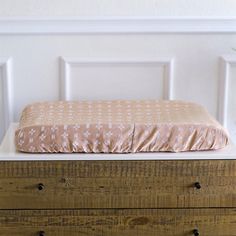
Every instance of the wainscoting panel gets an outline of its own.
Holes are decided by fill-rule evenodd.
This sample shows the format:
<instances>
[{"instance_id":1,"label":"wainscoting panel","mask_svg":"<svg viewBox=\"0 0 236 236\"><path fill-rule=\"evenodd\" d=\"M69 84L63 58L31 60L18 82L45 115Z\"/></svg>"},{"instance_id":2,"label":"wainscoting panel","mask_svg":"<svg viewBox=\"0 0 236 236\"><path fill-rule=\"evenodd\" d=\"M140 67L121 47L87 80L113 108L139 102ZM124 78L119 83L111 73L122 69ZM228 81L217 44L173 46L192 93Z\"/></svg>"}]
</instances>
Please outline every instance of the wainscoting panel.
<instances>
[{"instance_id":1,"label":"wainscoting panel","mask_svg":"<svg viewBox=\"0 0 236 236\"><path fill-rule=\"evenodd\" d=\"M61 58L61 100L73 100L84 99L88 100L105 99L173 99L173 69L174 63L172 58L159 58L150 60L150 59L145 60L144 58L140 59L135 58L133 59L95 59L97 60L74 58Z\"/></svg>"},{"instance_id":2,"label":"wainscoting panel","mask_svg":"<svg viewBox=\"0 0 236 236\"><path fill-rule=\"evenodd\" d=\"M223 19L181 18L177 19L167 18L145 19L141 18L129 19L103 19L24 19L19 21L15 19L0 19L0 58L4 58L0 63L0 141L13 115L13 121L19 121L21 111L27 104L38 101L52 101L62 99L68 100L85 99L141 99L146 98L187 100L201 104L214 116L220 120L232 132L235 127L235 113L232 113L235 99L235 60L236 52L231 49L236 46L236 34L235 19ZM7 59L10 55L12 60ZM14 65L11 70L12 61Z\"/></svg>"},{"instance_id":3,"label":"wainscoting panel","mask_svg":"<svg viewBox=\"0 0 236 236\"><path fill-rule=\"evenodd\" d=\"M10 58L0 58L0 115L0 140L2 139L4 135L6 130L7 130L9 125L12 120L12 111L13 107L12 106L13 95L12 84L12 62Z\"/></svg>"},{"instance_id":4,"label":"wainscoting panel","mask_svg":"<svg viewBox=\"0 0 236 236\"><path fill-rule=\"evenodd\" d=\"M233 140L236 144L236 110L235 112L236 104L236 97L235 93L236 89L236 55L225 55L221 57L221 76L219 90L219 120L229 131Z\"/></svg>"}]
</instances>

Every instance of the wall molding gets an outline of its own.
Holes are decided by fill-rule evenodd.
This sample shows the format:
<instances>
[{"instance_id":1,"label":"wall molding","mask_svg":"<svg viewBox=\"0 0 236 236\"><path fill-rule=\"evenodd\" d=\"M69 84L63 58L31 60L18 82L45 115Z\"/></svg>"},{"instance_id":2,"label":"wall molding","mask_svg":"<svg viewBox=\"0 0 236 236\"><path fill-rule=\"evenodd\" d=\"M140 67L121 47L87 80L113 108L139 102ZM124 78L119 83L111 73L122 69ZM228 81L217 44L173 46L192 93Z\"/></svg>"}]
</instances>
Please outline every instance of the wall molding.
<instances>
[{"instance_id":1,"label":"wall molding","mask_svg":"<svg viewBox=\"0 0 236 236\"><path fill-rule=\"evenodd\" d=\"M91 17L89 18L81 17L79 18L0 18L0 35L28 34L90 34L109 33L113 34L122 33L236 33L236 17L203 17L130 17L105 17L95 18Z\"/></svg>"},{"instance_id":2,"label":"wall molding","mask_svg":"<svg viewBox=\"0 0 236 236\"><path fill-rule=\"evenodd\" d=\"M225 56L221 56L221 74L219 84L219 101L218 114L218 118L222 125L227 128L228 107L229 88L230 76L230 71L232 66L236 66L236 56L234 55L223 55Z\"/></svg>"},{"instance_id":3,"label":"wall molding","mask_svg":"<svg viewBox=\"0 0 236 236\"><path fill-rule=\"evenodd\" d=\"M0 70L2 81L3 87L3 91L1 92L3 101L3 113L4 127L4 131L6 131L8 129L9 125L13 120L13 100L12 81L12 59L10 58L0 58Z\"/></svg>"},{"instance_id":4,"label":"wall molding","mask_svg":"<svg viewBox=\"0 0 236 236\"><path fill-rule=\"evenodd\" d=\"M163 99L167 99L171 100L174 96L174 59L170 57L170 58L143 59L135 59L137 58L131 59L93 59L69 58L61 57L60 60L60 97L61 100L71 100L70 89L70 74L71 68L75 66L88 65L98 65L100 64L109 66L109 64L126 64L137 65L141 64L141 65L145 64L150 65L154 64L156 66L164 66L164 74L163 95Z\"/></svg>"}]
</instances>

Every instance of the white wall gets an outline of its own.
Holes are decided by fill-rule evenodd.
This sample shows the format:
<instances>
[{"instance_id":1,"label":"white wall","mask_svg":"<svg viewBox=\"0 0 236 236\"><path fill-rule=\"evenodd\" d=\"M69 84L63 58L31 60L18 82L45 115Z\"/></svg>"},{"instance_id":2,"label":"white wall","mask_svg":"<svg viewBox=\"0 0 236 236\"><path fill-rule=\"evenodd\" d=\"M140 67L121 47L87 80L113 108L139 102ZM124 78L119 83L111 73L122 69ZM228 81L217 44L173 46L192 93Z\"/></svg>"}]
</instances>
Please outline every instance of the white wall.
<instances>
[{"instance_id":1,"label":"white wall","mask_svg":"<svg viewBox=\"0 0 236 236\"><path fill-rule=\"evenodd\" d=\"M190 100L200 103L205 106L209 110L211 114L217 117L217 110L218 88L220 64L220 56L226 54L232 53L231 47L236 43L236 35L228 34L184 34L130 35L101 35L69 35L65 36L61 35L23 36L4 36L0 37L0 55L3 57L12 57L13 61L13 70L14 84L13 82L15 120L17 120L22 109L27 103L40 100L54 100L59 99L59 71L60 73L59 60L59 56L74 58L79 60L83 60L83 58L95 60L106 59L119 59L124 60L132 58L139 59L153 59L167 57L175 57L174 82L174 98ZM82 86L81 81L81 72L75 69L72 73L78 73L73 75L78 77L75 85ZM94 97L88 92L86 99ZM91 76L96 77L96 71Z\"/></svg>"},{"instance_id":2,"label":"white wall","mask_svg":"<svg viewBox=\"0 0 236 236\"><path fill-rule=\"evenodd\" d=\"M1 96L3 92L3 72L1 67L0 69L0 143L1 141L1 140L4 134L4 113L5 111L4 112L3 101L3 96Z\"/></svg>"},{"instance_id":3,"label":"white wall","mask_svg":"<svg viewBox=\"0 0 236 236\"><path fill-rule=\"evenodd\" d=\"M45 16L53 17L58 16L225 16L227 17L236 15L236 0L0 0L0 17L17 16L34 16L38 17Z\"/></svg>"},{"instance_id":4,"label":"white wall","mask_svg":"<svg viewBox=\"0 0 236 236\"><path fill-rule=\"evenodd\" d=\"M59 57L69 57L78 60L100 60L112 58L116 60L145 59L175 58L173 75L174 79L174 98L195 101L205 106L213 116L217 117L219 97L220 64L220 56L227 54L236 55L231 49L236 46L236 31L229 33L191 33L191 26L188 25L189 33L160 33L148 34L144 33L136 34L30 34L0 34L0 58L12 58L12 71L13 84L11 88L14 92L13 109L14 121L18 121L20 113L24 106L32 102L42 100L56 100L60 99L59 93L60 65ZM225 17L236 16L236 0L230 0L135 0L32 0L0 0L0 18L10 17L34 17L38 18L44 16L50 17L93 16L134 16L138 17L149 16L174 16L181 17L204 16ZM81 86L81 68L74 68L71 73L72 93L76 94L75 86ZM2 101L3 97L2 76L0 72L0 141L2 137L4 128ZM153 82L156 75L161 82L166 72L161 68L146 71ZM95 71L90 74L83 74L88 78L98 76L98 69L91 67ZM235 77L236 72L233 66L229 70L231 80ZM235 118L230 119L231 131L236 127ZM231 83L230 94L235 90L235 83ZM162 97L162 91L157 89L157 98ZM78 97L89 99L92 91L88 91L86 97ZM236 101L231 95L229 101ZM143 81L136 69L137 76ZM153 99L153 94L146 95Z\"/></svg>"}]
</instances>

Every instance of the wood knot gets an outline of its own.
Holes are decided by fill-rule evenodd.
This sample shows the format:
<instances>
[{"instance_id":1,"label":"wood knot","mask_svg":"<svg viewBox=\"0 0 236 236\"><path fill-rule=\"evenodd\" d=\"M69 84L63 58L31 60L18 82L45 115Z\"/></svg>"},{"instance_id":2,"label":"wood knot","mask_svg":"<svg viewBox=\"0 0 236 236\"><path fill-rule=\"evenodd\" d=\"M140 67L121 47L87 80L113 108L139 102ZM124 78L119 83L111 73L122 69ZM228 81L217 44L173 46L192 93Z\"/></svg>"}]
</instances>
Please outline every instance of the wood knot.
<instances>
[{"instance_id":1,"label":"wood knot","mask_svg":"<svg viewBox=\"0 0 236 236\"><path fill-rule=\"evenodd\" d=\"M60 182L64 184L65 187L70 187L71 185L72 184L70 179L66 177L62 177L60 181Z\"/></svg>"},{"instance_id":2,"label":"wood knot","mask_svg":"<svg viewBox=\"0 0 236 236\"><path fill-rule=\"evenodd\" d=\"M61 183L66 183L67 181L67 179L63 177L61 179Z\"/></svg>"},{"instance_id":3,"label":"wood knot","mask_svg":"<svg viewBox=\"0 0 236 236\"><path fill-rule=\"evenodd\" d=\"M134 218L130 220L128 224L131 226L140 225L147 225L149 223L149 219L146 217L136 217L138 218Z\"/></svg>"}]
</instances>

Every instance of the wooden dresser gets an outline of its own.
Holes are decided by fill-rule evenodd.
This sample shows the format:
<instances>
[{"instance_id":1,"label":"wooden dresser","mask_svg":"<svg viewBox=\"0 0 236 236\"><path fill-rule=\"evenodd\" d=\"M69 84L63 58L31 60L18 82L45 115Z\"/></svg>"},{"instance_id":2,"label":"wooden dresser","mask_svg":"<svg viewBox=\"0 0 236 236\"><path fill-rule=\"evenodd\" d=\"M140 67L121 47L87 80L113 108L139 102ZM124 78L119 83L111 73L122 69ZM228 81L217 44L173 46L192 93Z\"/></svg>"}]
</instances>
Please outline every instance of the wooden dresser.
<instances>
[{"instance_id":1,"label":"wooden dresser","mask_svg":"<svg viewBox=\"0 0 236 236\"><path fill-rule=\"evenodd\" d=\"M0 236L73 236L77 235L86 236L195 236L201 235L206 236L236 236L236 160L191 160L169 161L71 161L0 161Z\"/></svg>"}]
</instances>

